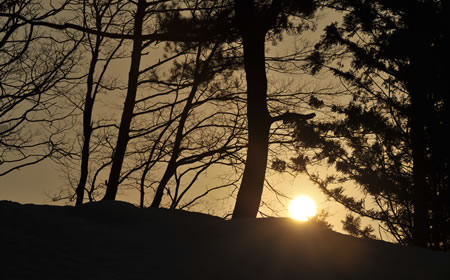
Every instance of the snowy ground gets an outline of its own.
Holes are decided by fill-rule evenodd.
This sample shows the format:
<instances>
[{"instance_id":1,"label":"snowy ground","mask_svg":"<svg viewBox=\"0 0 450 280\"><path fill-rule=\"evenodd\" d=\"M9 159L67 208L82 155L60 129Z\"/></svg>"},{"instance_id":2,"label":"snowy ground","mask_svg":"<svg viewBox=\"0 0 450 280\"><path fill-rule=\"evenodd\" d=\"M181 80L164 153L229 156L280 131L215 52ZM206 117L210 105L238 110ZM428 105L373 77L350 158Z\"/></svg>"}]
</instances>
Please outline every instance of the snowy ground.
<instances>
[{"instance_id":1,"label":"snowy ground","mask_svg":"<svg viewBox=\"0 0 450 280\"><path fill-rule=\"evenodd\" d=\"M101 202L75 207L24 205L0 200L0 279L212 279L255 280L270 279L422 279L450 279L450 254L439 253L415 248L406 248L383 242L358 239L320 228L314 225L296 222L285 218L253 219L237 221L226 221L207 215L162 209L139 209L125 202Z\"/></svg>"}]
</instances>

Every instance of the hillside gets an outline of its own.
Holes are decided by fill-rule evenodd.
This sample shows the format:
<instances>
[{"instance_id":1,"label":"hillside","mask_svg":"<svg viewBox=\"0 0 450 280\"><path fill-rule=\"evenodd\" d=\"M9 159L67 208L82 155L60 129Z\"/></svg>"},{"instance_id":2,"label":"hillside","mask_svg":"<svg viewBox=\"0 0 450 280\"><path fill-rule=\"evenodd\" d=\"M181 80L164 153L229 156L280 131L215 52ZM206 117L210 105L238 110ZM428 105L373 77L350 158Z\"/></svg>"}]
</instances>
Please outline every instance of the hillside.
<instances>
[{"instance_id":1,"label":"hillside","mask_svg":"<svg viewBox=\"0 0 450 280\"><path fill-rule=\"evenodd\" d=\"M301 223L285 218L252 219L236 221L226 221L213 216L176 210L158 209L141 209L124 202L102 202L86 204L79 207L21 204L0 200L0 244L2 260L2 279L260 279L440 279L450 279L450 255L416 248L406 248L379 241L358 239L305 223Z\"/></svg>"}]
</instances>

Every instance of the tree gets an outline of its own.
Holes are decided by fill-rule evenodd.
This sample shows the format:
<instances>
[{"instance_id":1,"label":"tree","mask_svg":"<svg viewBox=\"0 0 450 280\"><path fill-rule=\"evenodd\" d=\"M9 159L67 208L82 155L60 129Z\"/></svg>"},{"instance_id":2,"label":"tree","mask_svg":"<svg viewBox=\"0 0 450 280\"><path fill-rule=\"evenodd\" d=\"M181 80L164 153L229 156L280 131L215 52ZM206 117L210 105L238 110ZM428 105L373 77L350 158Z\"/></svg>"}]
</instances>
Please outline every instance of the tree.
<instances>
[{"instance_id":1,"label":"tree","mask_svg":"<svg viewBox=\"0 0 450 280\"><path fill-rule=\"evenodd\" d=\"M96 128L106 127L103 125L95 127L92 121L92 110L95 98L99 89L102 89L101 79L105 72L111 57L107 58L98 80L94 82L94 77L99 56L102 45L105 40L129 39L134 40L141 40L141 50L133 55L133 49L131 58L135 73L129 77L125 106L123 112L116 146L113 150L113 159L101 165L94 175L94 182L100 170L112 163L110 175L113 180L107 180L106 199L115 199L118 185L134 172L142 167L137 166L125 171L121 170L129 140L137 138L148 133L139 131L132 127L133 118L144 114L141 112L134 112L137 106L153 98L144 96L140 101L136 99L138 86L144 85L147 81L139 79L165 63L181 55L206 40L212 41L217 40L218 36L205 36L200 32L196 32L199 28L198 24L185 24L180 26L187 26L195 31L185 32L186 30L173 30L173 23L188 22L179 16L181 11L185 12L191 9L194 15L191 21L201 20L206 25L211 22L211 17L206 16L213 14L215 19L221 16L220 10L216 4L213 5L214 9L208 8L178 8L177 4L170 6L165 6L163 1L156 3L147 3L143 1L137 6L132 3L119 1L113 2L95 2L89 5L84 0L79 3L82 13L83 22L55 23L31 19L24 17L18 17L31 26L44 26L55 29L81 31L88 37L87 42L91 44L92 56L86 80L87 85L86 96L83 100L83 146L82 150L80 178L77 189L77 204L82 202L86 182L88 174L88 164L90 156L89 148L91 135ZM127 24L111 23L115 14L125 10L130 13L134 11L132 6L141 12L151 16L145 19L161 21L162 26L157 30L167 34L160 36L160 34L130 35ZM186 41L185 46L180 52L140 71L136 72L140 68L135 64L143 57L142 50L155 43L155 39ZM201 79L205 81L213 76L215 72L221 71L220 65L215 65L215 60L211 73L206 73L206 66L203 71ZM194 14L199 10L205 10L206 19ZM172 164L169 169L167 178L173 175L174 169ZM93 183L88 198L92 199L92 194L95 187ZM181 118L186 119L191 103ZM179 136L173 148L176 149L181 140ZM159 189L163 189L168 179L164 179ZM212 150L205 154L205 156L214 154ZM101 23L105 17L110 22ZM224 38L231 40L229 36L220 35ZM142 24L141 29L150 30ZM215 33L206 30L207 35ZM183 129L184 125L180 125L179 132ZM150 164L146 164L146 174ZM163 81L152 81L157 84ZM168 17L170 22L164 22ZM93 22L92 27L90 22L91 18ZM139 20L136 16L133 20ZM107 29L112 25L113 29ZM136 86L136 92L132 89ZM146 131L152 131L152 127ZM178 157L175 152L174 158ZM118 50L114 48L113 53ZM220 148L217 152L224 150ZM159 15L164 15L159 19ZM128 22L125 18L124 22Z\"/></svg>"},{"instance_id":2,"label":"tree","mask_svg":"<svg viewBox=\"0 0 450 280\"><path fill-rule=\"evenodd\" d=\"M347 214L345 218L346 219L342 221L343 225L343 229L348 232L351 236L366 238L375 239L375 237L372 233L374 230L372 226L371 225L365 226L362 230L361 227L361 219L360 217L356 217L350 214Z\"/></svg>"},{"instance_id":3,"label":"tree","mask_svg":"<svg viewBox=\"0 0 450 280\"><path fill-rule=\"evenodd\" d=\"M155 196L151 205L153 207L157 207L160 205L165 187L170 179L175 173L177 168L181 165L183 161L177 161L180 155L181 149L181 144L183 139L187 138L184 132L187 119L193 107L199 86L203 83L209 82L216 75L215 71L222 71L224 69L233 67L233 61L228 62L226 58L225 61L224 66L217 67L220 62L221 54L217 52L221 51L221 43L215 43L209 52L208 56L202 62L201 57L203 50L203 45L198 45L194 68L192 70L192 85L183 110L180 115L173 145L169 161L163 176L156 190ZM204 156L215 154L225 154L228 149L238 150L241 147L233 148L229 147L230 143L235 136L233 132L221 147L215 147L204 153L199 155L192 155L190 160L186 162L200 161ZM209 64L213 64L217 69L215 69ZM174 202L172 208L177 204Z\"/></svg>"},{"instance_id":4,"label":"tree","mask_svg":"<svg viewBox=\"0 0 450 280\"><path fill-rule=\"evenodd\" d=\"M271 118L267 105L267 83L265 63L265 47L266 37L271 28L275 34L289 27L288 12L295 12L304 17L308 17L312 15L315 9L313 1L298 2L294 1L272 1L270 5L256 1L245 1L235 0L235 7L236 20L242 40L244 55L244 66L246 74L247 90L248 149L245 167L232 218L243 218L256 217L261 200L264 183L268 151L270 126L275 121L282 118ZM314 116L297 114L296 117L305 120ZM285 115L286 118L294 115Z\"/></svg>"},{"instance_id":5,"label":"tree","mask_svg":"<svg viewBox=\"0 0 450 280\"><path fill-rule=\"evenodd\" d=\"M448 3L444 1L329 1L331 7L345 12L342 23L334 23L326 28L326 34L316 47L317 51L311 57L314 72L325 66L345 82L352 96L351 104L344 106L336 105L331 109L341 117L333 122L318 123L314 126L301 125L297 126L300 142L316 151L311 157L298 157L296 165L306 167L314 160L325 161L335 166L340 175L322 179L311 173L311 178L321 187L324 192L358 214L381 221L392 235L401 243L446 250L449 243L449 212L446 204L449 200L448 174L449 148L438 134L448 130L448 89L444 79L449 59ZM330 190L330 185L353 181L361 187L364 195L368 196L378 211L366 204L364 199L356 199L346 196L342 186Z\"/></svg>"},{"instance_id":6,"label":"tree","mask_svg":"<svg viewBox=\"0 0 450 280\"><path fill-rule=\"evenodd\" d=\"M237 152L245 146L238 144L238 138L243 128L241 113L234 113L233 100L237 95L233 75L234 67L240 67L240 57L235 55L236 48L219 42L197 44L193 46L177 43L170 47L178 59L173 61L173 66L167 70L167 74L160 69L150 72L140 82L140 86L147 89L137 103L134 126L132 130L129 155L135 163L129 167L130 171L143 169L139 179L129 181L131 185L138 181L140 186L140 204L143 205L144 185L156 185L152 207L160 207L165 191L170 197L172 203L164 206L176 207L202 173L223 162L233 152ZM212 191L208 186L208 192Z\"/></svg>"},{"instance_id":7,"label":"tree","mask_svg":"<svg viewBox=\"0 0 450 280\"><path fill-rule=\"evenodd\" d=\"M82 35L86 38L85 44L90 50L90 66L83 81L87 86L82 98L73 104L83 113L83 135L75 135L82 142L81 157L73 156L73 162L79 161L80 173L76 183L77 204L82 203L85 190L90 201L96 199L99 185L95 185L110 167L104 199L116 199L119 184L130 185L139 173L142 207L145 185L150 169L168 163L165 174L156 189L155 206L159 206L165 189L171 200L171 207L176 207L198 176L207 169L216 164L230 165L238 163L241 169L242 149L248 146L243 178L236 205L236 217L256 216L261 199L271 134L280 132L280 127L272 128L272 123L297 119L306 120L312 118L313 114L304 115L287 112L281 109L289 106L273 106L269 112L267 101L267 91L265 44L267 38L273 41L279 40L283 30L301 31L309 26L301 18L311 18L314 4L308 2L305 7L294 1L256 1L249 3L226 1L103 1L72 1L76 7L82 7L81 22L65 18L55 21L9 13L8 17L22 21L27 26L58 30L63 33ZM125 100L118 128L112 121L106 125L95 121L92 108L103 85L102 77L106 70L111 56L100 58L102 53L116 50L104 48L105 41L122 42L132 42L131 51L126 43L123 50L131 53ZM223 94L224 85L220 91L207 83L215 84L214 75L241 67L242 57L231 57L238 65L229 65L224 55L228 49L237 49L239 54L242 44L244 48L244 60L247 84L247 99ZM161 42L178 42L179 47L173 55L146 66L141 63L149 50ZM216 109L221 101L236 105L236 111L227 112L225 106L211 115L206 109L202 116L197 110L204 104L212 104ZM176 61L173 73L172 80L163 80L158 74L164 64L172 59ZM175 60L200 48L197 68ZM123 25L115 19L113 24L108 25L114 11L124 11ZM243 19L245 12L251 12L257 21L248 25ZM182 192L181 178L192 178ZM224 131L222 139L213 136L212 131ZM243 138L244 124L248 124L248 140ZM157 87L163 84L172 88L166 92ZM176 97L170 101L164 100L169 93ZM166 109L171 112L166 115L160 113ZM158 122L150 125L144 119ZM297 16L297 21L291 21L291 16ZM278 143L288 143L284 140L274 140ZM86 189L87 180L91 185L90 189ZM182 80L188 84L181 84L176 81ZM245 111L247 120L241 117ZM280 138L287 136L281 132ZM274 104L278 98L272 98Z\"/></svg>"},{"instance_id":8,"label":"tree","mask_svg":"<svg viewBox=\"0 0 450 280\"><path fill-rule=\"evenodd\" d=\"M122 114L116 146L114 150L113 159L109 178L107 182L107 188L103 200L115 200L125 153L129 139L129 134L133 113L136 98L141 58L141 54L144 47L144 41L142 37L143 25L144 19L146 15L146 10L149 6L145 0L140 0L134 4L136 4L136 11L134 19L133 34L133 43L131 55L131 61L128 79L128 86Z\"/></svg>"},{"instance_id":9,"label":"tree","mask_svg":"<svg viewBox=\"0 0 450 280\"><path fill-rule=\"evenodd\" d=\"M157 2L151 2L147 3L145 0L141 0L136 3L136 12L134 20L133 35L133 49L132 51L127 93L122 116L117 143L114 153L110 175L107 183L107 187L104 200L111 200L115 199L118 187L122 165L129 138L130 127L133 116L133 112L135 104L140 70L139 68L142 50L151 43L153 39L147 40L143 34L143 29L144 19L148 16L147 11L152 7L156 15L159 8L165 9L163 3L167 1ZM179 24L187 21L179 17L179 13L175 13L175 18L170 18L168 22L161 21L164 24L162 29L167 29L168 36L166 40L172 41L191 42L213 41L217 34L208 29L206 32L200 32L199 26L194 17L187 27L192 30L182 30L186 32L182 35L179 30L173 31L171 26L175 23ZM159 204L162 187L157 193L157 197L155 201L155 205ZM202 26L211 22L211 17L206 20L201 20ZM176 10L176 4L173 8ZM205 37L203 33L208 34Z\"/></svg>"},{"instance_id":10,"label":"tree","mask_svg":"<svg viewBox=\"0 0 450 280\"><path fill-rule=\"evenodd\" d=\"M91 152L90 147L92 134L95 130L105 126L99 125L94 126L92 119L96 97L104 86L102 80L109 65L116 55L124 40L117 41L116 45L108 46L109 52L105 54L105 58L102 58L102 48L105 44L106 38L99 34L93 35L87 34L87 47L91 54L91 57L86 80L86 91L84 100L83 117L83 144L81 154L80 176L78 184L75 191L76 195L76 206L83 203L84 194L89 171L89 160ZM81 16L85 25L89 24L91 19L94 23L94 27L89 27L96 30L107 32L115 24L122 12L124 5L119 2L115 4L111 1L104 2L100 1L95 1L89 4L82 0L81 6L83 13ZM101 70L99 76L96 81L96 76L99 60L106 60ZM88 14L89 10L92 14ZM126 28L125 24L122 28ZM123 34L126 31L122 30ZM108 88L111 89L110 85Z\"/></svg>"},{"instance_id":11,"label":"tree","mask_svg":"<svg viewBox=\"0 0 450 280\"><path fill-rule=\"evenodd\" d=\"M28 0L19 1L0 1L0 8L0 74L0 145L1 165L0 177L13 171L42 161L48 158L59 157L66 154L63 148L65 143L64 133L72 127L64 124L64 120L70 117L71 113L59 109L55 104L61 101L61 96L65 93L60 89L65 86L69 90L71 86L69 82L78 58L76 50L81 40L72 40L64 34L59 34L53 38L38 27L28 25L22 18L26 17L35 20L47 20L55 17L68 6L68 1L63 1L57 6L46 7L38 1Z\"/></svg>"},{"instance_id":12,"label":"tree","mask_svg":"<svg viewBox=\"0 0 450 280\"><path fill-rule=\"evenodd\" d=\"M241 33L243 37L244 55L244 63L246 67L248 92L247 107L247 115L249 130L249 140L246 165L240 190L237 197L236 213L240 212L243 205L250 205L251 213L244 209L244 214L236 214L236 217L256 216L261 198L264 181L269 139L270 125L276 121L295 118L302 119L312 118L313 114L305 115L287 113L281 116L271 117L268 112L266 100L267 92L267 82L265 76L265 51L264 47L265 37L270 28L279 28L278 33L284 28L288 28L287 11L294 7L301 14L310 16L313 10L312 3L310 3L311 7L304 7L281 1L274 1L271 7L269 23L262 24L263 28L259 26L254 30L247 29L243 32L245 24L241 24ZM162 30L167 30L169 40L188 42L210 42L220 38L232 41L233 35L224 35L225 26L233 27L233 22L229 23L227 16L230 12L225 8L224 12L216 14L212 17L206 19L193 17L189 19L181 17L177 13L164 23ZM124 156L128 140L124 141L122 137L129 134L129 124L120 127L117 148L114 152L114 158L107 189L104 199L114 199L119 179L120 166ZM157 195L153 205L159 205L164 187L173 171L174 159L169 163L169 171L157 190ZM199 26L205 26L213 21L212 19L222 19L226 20L219 25L215 24L204 32L200 32L198 36ZM177 24L179 29L180 23L184 23L187 29L183 31L185 35L177 35L181 30L174 32L170 26ZM121 119L121 123L126 124L131 121L132 116ZM257 15L261 24L263 15L267 11ZM124 111L123 117L128 115L127 110L132 114L132 108ZM135 92L130 99L134 106L135 100ZM246 44L250 50L246 58L245 52ZM146 36L139 35L139 40L145 40ZM284 16L278 17L282 10L286 12ZM135 87L128 85L128 93ZM257 55L252 55L253 49L257 49ZM128 108L131 103L123 107ZM262 78L262 83L257 81ZM255 45L253 39L257 39ZM260 112L266 112L262 116ZM143 1L142 7L146 6ZM179 145L175 143L175 148Z\"/></svg>"}]
</instances>

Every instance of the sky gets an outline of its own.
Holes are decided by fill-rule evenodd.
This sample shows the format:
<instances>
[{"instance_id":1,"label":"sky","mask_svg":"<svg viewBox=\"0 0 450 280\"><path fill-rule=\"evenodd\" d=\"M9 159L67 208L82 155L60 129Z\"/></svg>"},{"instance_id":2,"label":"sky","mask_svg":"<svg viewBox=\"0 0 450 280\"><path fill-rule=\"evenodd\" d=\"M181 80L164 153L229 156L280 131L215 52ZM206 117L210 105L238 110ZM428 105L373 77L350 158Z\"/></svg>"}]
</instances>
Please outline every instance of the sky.
<instances>
[{"instance_id":1,"label":"sky","mask_svg":"<svg viewBox=\"0 0 450 280\"><path fill-rule=\"evenodd\" d=\"M50 160L45 160L41 163L23 168L20 170L12 172L0 178L0 200L7 200L16 201L22 203L47 204L53 204L49 196L51 193L56 192L62 183L62 179L58 171L58 166Z\"/></svg>"},{"instance_id":2,"label":"sky","mask_svg":"<svg viewBox=\"0 0 450 280\"><path fill-rule=\"evenodd\" d=\"M334 279L357 280L385 279L406 280L446 280L450 274L450 254L412 247L404 247L376 240L359 239L319 227L315 224L300 222L285 218L265 218L228 221L204 214L153 208L140 209L126 202L112 201L97 202L76 207L21 205L16 203L0 201L0 247L2 251L2 279L125 279L129 280L140 279L232 279L237 280L294 279L323 280Z\"/></svg>"}]
</instances>

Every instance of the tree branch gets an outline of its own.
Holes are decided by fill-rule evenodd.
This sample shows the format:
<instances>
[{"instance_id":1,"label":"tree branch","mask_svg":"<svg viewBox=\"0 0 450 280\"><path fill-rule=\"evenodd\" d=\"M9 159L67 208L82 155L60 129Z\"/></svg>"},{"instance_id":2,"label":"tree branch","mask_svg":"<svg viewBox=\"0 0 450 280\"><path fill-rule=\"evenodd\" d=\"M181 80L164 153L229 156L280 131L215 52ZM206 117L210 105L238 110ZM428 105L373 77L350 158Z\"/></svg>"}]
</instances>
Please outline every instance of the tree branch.
<instances>
[{"instance_id":1,"label":"tree branch","mask_svg":"<svg viewBox=\"0 0 450 280\"><path fill-rule=\"evenodd\" d=\"M306 114L292 113L288 111L287 112L281 115L273 117L271 117L271 123L273 123L278 121L282 121L285 123L290 122L305 121L313 118L317 115L314 113Z\"/></svg>"}]
</instances>

